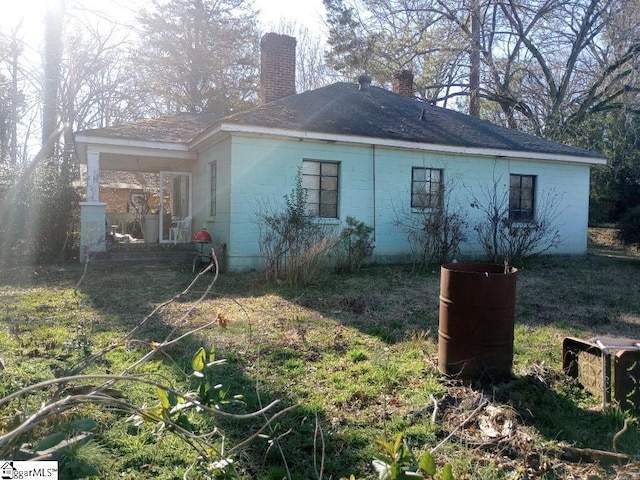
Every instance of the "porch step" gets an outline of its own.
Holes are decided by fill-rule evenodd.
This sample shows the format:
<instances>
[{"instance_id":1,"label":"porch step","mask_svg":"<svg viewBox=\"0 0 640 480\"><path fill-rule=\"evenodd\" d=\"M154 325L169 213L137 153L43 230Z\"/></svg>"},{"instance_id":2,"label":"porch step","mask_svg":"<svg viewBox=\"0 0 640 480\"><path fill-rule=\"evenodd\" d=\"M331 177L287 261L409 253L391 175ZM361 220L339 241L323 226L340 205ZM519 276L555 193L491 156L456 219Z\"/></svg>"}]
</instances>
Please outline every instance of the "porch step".
<instances>
[{"instance_id":1,"label":"porch step","mask_svg":"<svg viewBox=\"0 0 640 480\"><path fill-rule=\"evenodd\" d=\"M162 244L128 243L117 243L113 244L107 244L107 252L97 252L91 261L95 263L105 264L122 265L126 264L131 266L160 264L165 265L170 264L187 266L192 264L193 255L196 250L193 244Z\"/></svg>"}]
</instances>

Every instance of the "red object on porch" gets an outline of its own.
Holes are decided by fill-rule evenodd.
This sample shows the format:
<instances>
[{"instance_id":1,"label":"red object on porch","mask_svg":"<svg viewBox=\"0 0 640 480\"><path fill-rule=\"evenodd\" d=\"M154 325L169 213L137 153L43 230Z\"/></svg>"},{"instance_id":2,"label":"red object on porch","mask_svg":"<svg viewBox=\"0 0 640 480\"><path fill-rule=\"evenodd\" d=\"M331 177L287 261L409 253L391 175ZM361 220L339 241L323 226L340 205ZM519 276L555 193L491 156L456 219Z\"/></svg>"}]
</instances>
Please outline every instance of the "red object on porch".
<instances>
[{"instance_id":1,"label":"red object on porch","mask_svg":"<svg viewBox=\"0 0 640 480\"><path fill-rule=\"evenodd\" d=\"M210 243L212 242L212 238L210 234L205 230L200 230L193 235L193 241L197 243Z\"/></svg>"}]
</instances>

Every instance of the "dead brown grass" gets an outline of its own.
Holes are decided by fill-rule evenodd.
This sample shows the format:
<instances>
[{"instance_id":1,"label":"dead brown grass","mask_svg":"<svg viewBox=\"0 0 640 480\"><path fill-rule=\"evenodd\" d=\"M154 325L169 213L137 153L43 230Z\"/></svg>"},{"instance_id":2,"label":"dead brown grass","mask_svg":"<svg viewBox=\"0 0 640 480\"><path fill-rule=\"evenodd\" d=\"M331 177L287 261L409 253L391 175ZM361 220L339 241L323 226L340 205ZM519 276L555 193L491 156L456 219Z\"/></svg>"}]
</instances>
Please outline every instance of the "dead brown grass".
<instances>
[{"instance_id":1,"label":"dead brown grass","mask_svg":"<svg viewBox=\"0 0 640 480\"><path fill-rule=\"evenodd\" d=\"M588 233L588 246L590 253L597 255L605 255L617 257L640 258L640 249L636 246L624 246L617 238L617 230L613 228L598 227L600 228L591 227Z\"/></svg>"}]
</instances>

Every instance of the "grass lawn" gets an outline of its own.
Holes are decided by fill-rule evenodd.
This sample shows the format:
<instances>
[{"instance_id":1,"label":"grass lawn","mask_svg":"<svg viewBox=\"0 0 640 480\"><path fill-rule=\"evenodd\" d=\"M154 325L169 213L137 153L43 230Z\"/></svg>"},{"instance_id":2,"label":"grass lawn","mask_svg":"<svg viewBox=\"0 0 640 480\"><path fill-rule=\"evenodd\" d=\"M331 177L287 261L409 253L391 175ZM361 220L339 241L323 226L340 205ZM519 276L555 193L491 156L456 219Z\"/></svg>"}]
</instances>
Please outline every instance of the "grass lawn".
<instances>
[{"instance_id":1,"label":"grass lawn","mask_svg":"<svg viewBox=\"0 0 640 480\"><path fill-rule=\"evenodd\" d=\"M196 461L199 456L234 459L228 477L265 480L334 478L379 478L370 461L381 451L376 439L392 440L401 432L416 454L432 449L438 467L450 462L456 479L585 478L640 478L640 464L614 461L592 450L616 452L630 458L640 454L640 429L636 415L611 406L604 409L599 401L562 373L561 348L563 337L617 336L640 339L640 254L617 246L607 230L591 230L589 255L582 257L542 257L519 267L516 310L513 379L499 384L477 384L446 378L437 372L438 350L439 268L417 274L406 266L367 266L356 274L329 275L316 285L299 290L265 283L262 274L221 275L209 292L211 277L201 277L190 289L146 318L155 308L186 289L194 278L188 267L109 268L92 264L78 287L82 271L76 268L7 272L0 281L0 355L3 365L0 383L0 460L50 454L59 459L63 478L204 478L215 474ZM105 376L126 373L140 380L113 383L105 394L90 394L106 377L49 384L6 402L6 397L30 385L76 373ZM249 417L221 417L214 412L176 409L189 391L211 408ZM176 433L181 428L201 435L186 443ZM260 416L247 415L277 400L277 404ZM203 356L202 347L223 362L203 368L214 356ZM160 344L198 328L180 341L158 348ZM161 427L163 415L175 421L173 428ZM56 407L45 413L42 403L56 401ZM168 386L179 394L158 390L153 384ZM34 413L39 422L24 423ZM18 426L22 435L8 435Z\"/></svg>"}]
</instances>

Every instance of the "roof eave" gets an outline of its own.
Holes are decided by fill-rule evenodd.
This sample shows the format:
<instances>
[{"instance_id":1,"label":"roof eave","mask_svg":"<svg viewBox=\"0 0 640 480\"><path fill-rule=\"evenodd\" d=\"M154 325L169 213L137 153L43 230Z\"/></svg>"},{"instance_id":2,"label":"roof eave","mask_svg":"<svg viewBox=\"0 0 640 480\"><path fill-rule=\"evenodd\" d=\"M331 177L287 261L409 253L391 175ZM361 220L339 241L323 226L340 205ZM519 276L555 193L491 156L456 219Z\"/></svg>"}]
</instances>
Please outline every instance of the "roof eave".
<instances>
[{"instance_id":1,"label":"roof eave","mask_svg":"<svg viewBox=\"0 0 640 480\"><path fill-rule=\"evenodd\" d=\"M197 153L192 151L187 143L177 142L167 142L135 139L133 138L111 137L81 134L76 134L75 141L79 148L80 153L86 155L87 149L106 153L138 155L143 156L169 157L173 158L191 160L197 159Z\"/></svg>"},{"instance_id":2,"label":"roof eave","mask_svg":"<svg viewBox=\"0 0 640 480\"><path fill-rule=\"evenodd\" d=\"M213 142L221 133L233 134L267 136L334 143L382 146L392 148L398 148L456 155L497 158L507 158L562 163L593 165L603 165L607 163L607 158L602 156L574 155L489 148L465 147L389 139L341 134L335 134L248 125L222 122L193 139L188 148L195 150L201 150Z\"/></svg>"}]
</instances>

